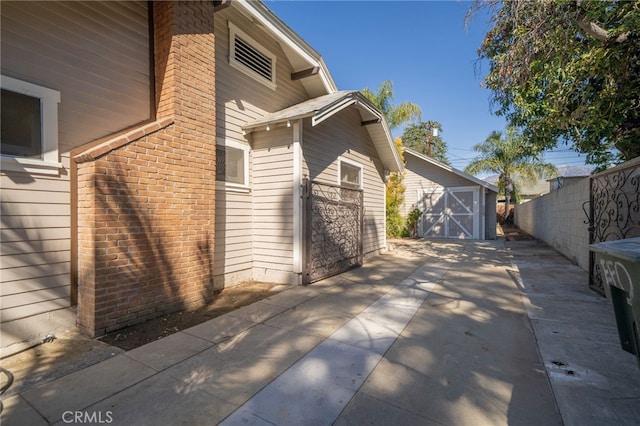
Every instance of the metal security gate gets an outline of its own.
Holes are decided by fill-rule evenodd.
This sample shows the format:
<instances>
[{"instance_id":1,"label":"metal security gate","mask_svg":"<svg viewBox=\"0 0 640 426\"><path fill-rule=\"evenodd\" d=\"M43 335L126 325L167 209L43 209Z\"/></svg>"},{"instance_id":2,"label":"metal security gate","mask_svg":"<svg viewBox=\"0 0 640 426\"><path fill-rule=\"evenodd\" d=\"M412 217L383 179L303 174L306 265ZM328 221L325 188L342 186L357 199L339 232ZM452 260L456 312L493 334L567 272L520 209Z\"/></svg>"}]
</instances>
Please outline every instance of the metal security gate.
<instances>
[{"instance_id":1,"label":"metal security gate","mask_svg":"<svg viewBox=\"0 0 640 426\"><path fill-rule=\"evenodd\" d=\"M313 181L305 180L304 184L305 190L304 198L305 208L305 242L304 283L308 284L326 277L343 272L356 266L362 265L363 259L363 190L355 189Z\"/></svg>"},{"instance_id":2,"label":"metal security gate","mask_svg":"<svg viewBox=\"0 0 640 426\"><path fill-rule=\"evenodd\" d=\"M635 159L609 170L592 176L590 180L590 186L589 243L595 243L630 238L640 236L640 159ZM603 274L600 265L596 264L594 252L590 252L589 265L589 287L604 296Z\"/></svg>"},{"instance_id":3,"label":"metal security gate","mask_svg":"<svg viewBox=\"0 0 640 426\"><path fill-rule=\"evenodd\" d=\"M477 187L452 187L430 191L423 191L419 196L422 206L423 214L419 223L419 237L432 237L474 239L479 239L479 192Z\"/></svg>"}]
</instances>

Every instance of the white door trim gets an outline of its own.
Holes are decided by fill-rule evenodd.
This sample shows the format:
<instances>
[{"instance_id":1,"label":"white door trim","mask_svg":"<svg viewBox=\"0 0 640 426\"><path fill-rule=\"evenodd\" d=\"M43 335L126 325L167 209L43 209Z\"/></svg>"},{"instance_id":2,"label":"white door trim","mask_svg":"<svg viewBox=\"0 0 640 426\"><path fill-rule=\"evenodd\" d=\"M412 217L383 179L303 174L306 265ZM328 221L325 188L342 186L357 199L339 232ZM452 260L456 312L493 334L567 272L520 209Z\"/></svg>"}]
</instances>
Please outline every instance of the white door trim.
<instances>
[{"instance_id":1,"label":"white door trim","mask_svg":"<svg viewBox=\"0 0 640 426\"><path fill-rule=\"evenodd\" d=\"M447 238L460 238L460 236L452 236L450 233L450 222L455 223L462 231L467 238L474 239L480 239L480 195L478 186L464 186L460 187L449 187L435 188L431 190L418 189L418 197L423 208L423 213L419 225L419 236L430 236L431 231L438 225L443 226L444 230L442 237ZM424 201L424 197L429 194L442 194L437 198L444 197L444 202L442 211L436 212L431 212L427 211ZM472 192L472 206L464 202L455 194L458 192ZM472 215L472 229L470 230L462 224L457 216L468 216ZM457 205L462 206L465 211L454 213L450 208L451 203L455 198ZM424 219L427 217L438 218L428 229L424 229Z\"/></svg>"}]
</instances>

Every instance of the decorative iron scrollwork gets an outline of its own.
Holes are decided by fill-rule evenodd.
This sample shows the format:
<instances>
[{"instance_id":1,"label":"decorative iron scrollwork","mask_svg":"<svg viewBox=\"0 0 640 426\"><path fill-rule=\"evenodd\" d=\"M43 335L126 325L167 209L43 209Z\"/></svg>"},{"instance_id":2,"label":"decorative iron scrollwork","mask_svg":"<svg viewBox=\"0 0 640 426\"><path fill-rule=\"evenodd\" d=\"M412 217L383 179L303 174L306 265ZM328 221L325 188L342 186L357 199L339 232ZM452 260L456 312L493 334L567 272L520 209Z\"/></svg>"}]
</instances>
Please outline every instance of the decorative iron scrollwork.
<instances>
[{"instance_id":1,"label":"decorative iron scrollwork","mask_svg":"<svg viewBox=\"0 0 640 426\"><path fill-rule=\"evenodd\" d=\"M591 212L590 243L595 243L630 238L640 236L640 166L636 165L625 168L616 169L608 173L599 174L591 178ZM604 294L604 289L602 275L599 265L595 264L595 256L591 252L590 263L590 287L599 293Z\"/></svg>"},{"instance_id":2,"label":"decorative iron scrollwork","mask_svg":"<svg viewBox=\"0 0 640 426\"><path fill-rule=\"evenodd\" d=\"M362 263L362 232L363 194L362 190L349 188L317 182L310 182L307 203L307 255L308 281L312 282L347 270Z\"/></svg>"}]
</instances>

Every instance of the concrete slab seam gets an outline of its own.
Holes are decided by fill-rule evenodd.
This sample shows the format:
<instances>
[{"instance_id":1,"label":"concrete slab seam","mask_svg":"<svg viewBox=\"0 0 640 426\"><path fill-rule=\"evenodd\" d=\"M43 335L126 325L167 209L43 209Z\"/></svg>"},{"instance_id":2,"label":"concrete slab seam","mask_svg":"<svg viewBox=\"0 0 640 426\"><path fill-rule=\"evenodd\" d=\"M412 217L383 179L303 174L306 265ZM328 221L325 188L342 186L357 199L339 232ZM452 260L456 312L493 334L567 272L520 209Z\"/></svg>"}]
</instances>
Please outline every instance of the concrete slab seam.
<instances>
[{"instance_id":1,"label":"concrete slab seam","mask_svg":"<svg viewBox=\"0 0 640 426\"><path fill-rule=\"evenodd\" d=\"M331 423L339 416L377 365L437 284L451 267L438 269L435 274L429 274L434 269L424 265L415 270L411 275L395 286L309 352L258 392L222 422L223 425L272 423L276 424ZM394 304L394 309L406 312L406 317L402 319L403 327L395 330L383 327L365 318L380 312L387 305L399 299L406 299L400 304ZM376 335L383 337L372 344L371 337Z\"/></svg>"},{"instance_id":2,"label":"concrete slab seam","mask_svg":"<svg viewBox=\"0 0 640 426\"><path fill-rule=\"evenodd\" d=\"M553 400L557 411L564 420L558 401L558 397L552 384L551 376L552 372L550 371L544 356L540 348L540 343L531 318L532 313L530 308L531 306L531 301L526 291L526 287L522 279L518 265L513 258L510 262L512 268L516 270L516 274L512 276L515 280L520 290L520 296L526 312L527 325L531 332L534 340L537 354L543 365L543 371L547 383L553 397Z\"/></svg>"}]
</instances>

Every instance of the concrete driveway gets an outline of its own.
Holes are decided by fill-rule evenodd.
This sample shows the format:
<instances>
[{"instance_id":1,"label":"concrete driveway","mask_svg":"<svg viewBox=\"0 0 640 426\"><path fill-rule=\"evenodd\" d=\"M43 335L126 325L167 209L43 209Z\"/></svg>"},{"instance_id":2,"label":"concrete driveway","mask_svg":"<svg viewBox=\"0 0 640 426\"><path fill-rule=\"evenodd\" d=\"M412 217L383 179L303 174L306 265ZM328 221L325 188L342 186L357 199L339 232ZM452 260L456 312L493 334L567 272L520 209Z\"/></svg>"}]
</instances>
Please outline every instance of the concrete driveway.
<instances>
[{"instance_id":1,"label":"concrete driveway","mask_svg":"<svg viewBox=\"0 0 640 426\"><path fill-rule=\"evenodd\" d=\"M294 287L267 299L5 399L2 425L92 423L133 425L142 424L212 424L345 425L349 424L458 425L572 425L637 424L640 419L640 375L634 357L620 350L612 311L606 300L587 289L586 273L544 244L532 241L457 242L459 241L396 241L394 252L367 260L365 266L305 287Z\"/></svg>"}]
</instances>

